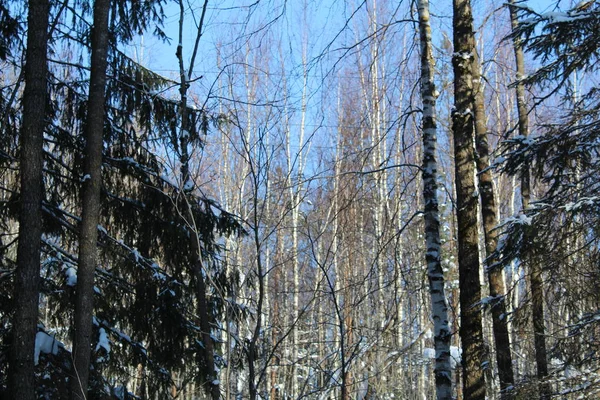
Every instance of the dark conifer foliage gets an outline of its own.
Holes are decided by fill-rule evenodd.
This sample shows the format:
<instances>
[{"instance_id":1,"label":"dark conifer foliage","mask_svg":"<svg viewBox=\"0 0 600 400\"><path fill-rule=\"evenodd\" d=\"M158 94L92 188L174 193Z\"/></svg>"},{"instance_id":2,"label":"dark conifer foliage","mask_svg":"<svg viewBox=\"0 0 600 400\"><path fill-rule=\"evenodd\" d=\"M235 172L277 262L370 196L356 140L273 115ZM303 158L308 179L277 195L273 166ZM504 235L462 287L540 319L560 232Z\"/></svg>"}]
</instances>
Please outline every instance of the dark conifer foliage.
<instances>
[{"instance_id":1,"label":"dark conifer foliage","mask_svg":"<svg viewBox=\"0 0 600 400\"><path fill-rule=\"evenodd\" d=\"M13 44L12 42L19 39L18 33L19 33L20 24L16 16L11 15L8 5L6 0L2 0L0 3L0 60L4 61L10 57Z\"/></svg>"},{"instance_id":2,"label":"dark conifer foliage","mask_svg":"<svg viewBox=\"0 0 600 400\"><path fill-rule=\"evenodd\" d=\"M542 196L532 201L525 215L508 221L505 227L506 235L499 250L505 261L518 260L537 263L543 267L541 274L545 286L543 299L547 314L545 319L550 328L548 334L548 360L555 360L555 375L569 368L581 368L593 374L597 369L600 350L597 340L591 332L598 329L600 307L599 243L600 188L597 177L600 173L600 92L594 80L586 80L579 86L577 74L593 73L597 68L600 19L600 6L594 2L586 2L585 7L579 6L571 10L542 13L523 7L518 8L521 20L513 35L522 37L523 47L536 57L543 65L522 81L538 91L537 104L547 103L551 95L559 99L554 109L560 110L554 123L539 124L539 134L533 137L516 136L504 141L501 169L511 175L520 174L524 168L530 168L532 179ZM563 307L569 311L570 320L558 323L555 311Z\"/></svg>"},{"instance_id":3,"label":"dark conifer foliage","mask_svg":"<svg viewBox=\"0 0 600 400\"><path fill-rule=\"evenodd\" d=\"M167 162L169 153L176 152L179 103L160 95L173 83L137 64L118 49L118 44L151 27L157 36L164 37L160 29L163 2L111 2L111 34L108 60L102 164L101 214L98 228L99 264L95 274L95 301L91 351L90 399L115 394L135 369L139 375L138 386L126 388L141 395L165 396L172 391L174 374L182 381L202 383L205 375L199 354L203 351L192 278L188 275L188 265L192 256L188 238L192 229L197 229L212 286L208 290L210 312L214 319L226 310L220 292L227 292L227 281L218 261L219 236L242 233L240 222L215 202L195 192L185 192L177 181L178 169ZM58 5L52 9L58 21L50 58L55 60L59 53L67 56L67 63L50 62L49 86L51 97L46 118L50 123L45 132L44 151L44 234L42 242L42 298L40 328L56 338L57 352L40 355L36 370L38 396L67 397L67 377L72 364L67 351L76 284L80 193L83 177L83 122L87 114L87 81L90 69L83 61L88 48L90 8L86 3L57 18ZM6 108L2 112L15 123L3 125L2 135L13 139L3 141L3 165L18 168L16 158L20 113L17 102ZM13 178L2 183L2 223L12 226L18 206L18 191ZM189 108L190 146L201 146L212 118L203 111ZM2 360L6 353L10 325L2 310ZM2 262L8 270L13 267L12 242L2 247ZM187 226L179 216L188 202L191 206L196 226ZM11 284L3 272L0 292L4 297ZM8 307L12 298L6 297L1 307ZM5 169L8 175L16 173L16 169ZM3 100L12 94L3 90Z\"/></svg>"}]
</instances>

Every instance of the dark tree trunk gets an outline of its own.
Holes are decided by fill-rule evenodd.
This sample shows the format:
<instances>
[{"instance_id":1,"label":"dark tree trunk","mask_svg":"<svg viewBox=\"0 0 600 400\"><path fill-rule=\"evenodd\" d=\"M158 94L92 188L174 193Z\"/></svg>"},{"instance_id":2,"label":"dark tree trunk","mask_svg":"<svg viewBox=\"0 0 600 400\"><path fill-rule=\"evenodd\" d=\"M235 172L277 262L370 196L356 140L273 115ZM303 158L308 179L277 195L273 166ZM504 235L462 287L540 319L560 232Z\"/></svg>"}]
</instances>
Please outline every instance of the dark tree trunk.
<instances>
[{"instance_id":1,"label":"dark tree trunk","mask_svg":"<svg viewBox=\"0 0 600 400\"><path fill-rule=\"evenodd\" d=\"M505 294L505 288L502 271L502 267L498 266L498 258L494 256L497 246L498 240L496 228L498 224L498 212L490 165L490 155L484 106L484 94L481 78L479 57L475 51L475 61L473 65L473 77L475 96L474 100L478 180L478 185L481 202L481 208L485 240L486 260L486 274L488 279L490 294L493 299L491 307L493 330L496 352L496 358L502 398L511 398L510 391L514 385L514 378L509 336L506 313Z\"/></svg>"},{"instance_id":2,"label":"dark tree trunk","mask_svg":"<svg viewBox=\"0 0 600 400\"><path fill-rule=\"evenodd\" d=\"M186 212L185 213L189 218L186 222L190 229L190 243L192 251L192 271L195 281L197 308L202 334L202 340L204 347L204 361L207 371L205 385L213 400L218 400L220 397L220 385L215 371L214 348L214 343L211 336L210 313L208 306L206 284L204 274L207 273L204 267L203 262L199 235L190 202L186 199L183 203ZM189 168L189 163L188 144L189 146L188 134L184 134L180 136L181 166L181 177L185 187L192 180ZM181 98L182 132L190 132L191 128L188 123L189 119L187 109L187 79L183 73L182 83L180 88ZM188 188L184 188L186 193Z\"/></svg>"},{"instance_id":3,"label":"dark tree trunk","mask_svg":"<svg viewBox=\"0 0 600 400\"><path fill-rule=\"evenodd\" d=\"M198 230L189 199L184 198L183 205L184 211L183 215L187 216L186 223L190 230L190 243L192 252L191 269L195 282L197 309L202 335L202 340L204 347L202 354L206 370L203 385L213 400L218 400L220 396L220 383L215 369L214 344L211 334L211 323L210 312L207 300L206 280L204 276L208 273L204 266ZM194 186L189 166L190 160L188 149L191 129L187 103L187 93L189 86L189 80L192 74L197 47L202 34L203 25L209 0L204 0L193 55L187 72L184 66L182 41L184 25L184 5L183 0L179 0L180 11L179 32L179 44L176 53L180 68L180 100L181 134L179 138L180 167L183 190L185 196L192 191Z\"/></svg>"},{"instance_id":4,"label":"dark tree trunk","mask_svg":"<svg viewBox=\"0 0 600 400\"><path fill-rule=\"evenodd\" d=\"M14 308L12 340L10 351L9 388L11 400L31 400L35 399L34 354L35 339L37 328L40 273L40 252L42 228L42 213L41 208L43 193L42 169L43 163L43 134L45 123L45 112L48 98L47 83L48 68L47 57L49 4L47 0L29 1L27 43L25 73L25 86L23 98L23 124L21 132L21 183L19 233L14 288Z\"/></svg>"},{"instance_id":5,"label":"dark tree trunk","mask_svg":"<svg viewBox=\"0 0 600 400\"><path fill-rule=\"evenodd\" d=\"M110 0L96 0L94 4L94 22L92 36L92 47L90 85L88 103L88 110L85 127L85 160L82 190L82 218L79 239L79 261L77 277L73 348L73 375L70 382L71 399L87 399L92 335L92 322L94 302L94 277L97 261L97 248L98 226L101 205L100 194L102 181L101 172L103 139L108 40L108 20Z\"/></svg>"},{"instance_id":6,"label":"dark tree trunk","mask_svg":"<svg viewBox=\"0 0 600 400\"><path fill-rule=\"evenodd\" d=\"M532 304L535 354L537 370L537 376L540 381L540 398L544 400L550 398L549 387L543 380L548 376L548 368L545 336L542 269L531 254L527 261L529 269L529 277L532 295ZM515 36L513 41L516 69L516 82L515 86L517 105L519 134L525 137L529 135L528 115L525 97L525 86L522 80L525 76L524 56L521 39ZM528 167L524 167L521 176L521 199L523 212L529 207L530 197L530 173ZM518 23L517 10L515 6L515 0L509 0L509 8L512 30L517 29ZM526 231L524 239L525 247L529 245L530 238Z\"/></svg>"},{"instance_id":7,"label":"dark tree trunk","mask_svg":"<svg viewBox=\"0 0 600 400\"><path fill-rule=\"evenodd\" d=\"M460 334L462 345L463 384L465 400L478 399L485 400L486 390L482 365L484 357L482 326L482 317L480 309L481 291L478 245L478 199L475 182L474 137L474 120L473 116L474 96L472 75L475 46L471 6L469 0L453 0L454 51L453 62L454 75L455 107L452 116L454 143L456 190L457 204L459 281L461 316Z\"/></svg>"},{"instance_id":8,"label":"dark tree trunk","mask_svg":"<svg viewBox=\"0 0 600 400\"><path fill-rule=\"evenodd\" d=\"M262 377L262 373L257 374L256 368L255 364L258 360L259 351L258 344L262 329L262 321L263 305L265 294L265 276L263 269L261 250L261 243L259 235L259 199L256 193L253 199L254 215L254 227L253 231L254 237L254 243L257 250L256 263L257 261L257 273L259 294L256 311L256 324L247 350L249 373L249 392L251 400L256 400L258 397L259 384ZM258 178L253 171L253 176L256 185Z\"/></svg>"}]
</instances>

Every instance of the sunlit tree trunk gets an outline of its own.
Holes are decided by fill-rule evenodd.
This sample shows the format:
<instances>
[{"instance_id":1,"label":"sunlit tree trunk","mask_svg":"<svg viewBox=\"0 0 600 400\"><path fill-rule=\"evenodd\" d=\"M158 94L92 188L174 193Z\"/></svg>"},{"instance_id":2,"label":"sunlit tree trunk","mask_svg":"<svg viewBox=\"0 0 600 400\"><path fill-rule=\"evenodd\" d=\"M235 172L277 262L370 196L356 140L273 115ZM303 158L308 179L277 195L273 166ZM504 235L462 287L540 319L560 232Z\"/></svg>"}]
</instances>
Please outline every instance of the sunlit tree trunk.
<instances>
[{"instance_id":1,"label":"sunlit tree trunk","mask_svg":"<svg viewBox=\"0 0 600 400\"><path fill-rule=\"evenodd\" d=\"M448 323L447 306L444 287L444 275L441 263L440 225L437 195L437 168L436 153L437 135L436 112L436 99L438 95L434 84L431 30L429 19L429 0L419 0L418 5L421 57L421 95L423 106L422 126L423 130L423 193L425 226L427 274L430 287L432 318L434 323L435 367L436 395L438 399L452 399L452 388L450 362L450 341L451 335Z\"/></svg>"},{"instance_id":2,"label":"sunlit tree trunk","mask_svg":"<svg viewBox=\"0 0 600 400\"><path fill-rule=\"evenodd\" d=\"M479 276L478 223L477 195L475 181L474 136L474 120L473 116L474 98L472 70L475 47L473 28L473 21L470 0L453 0L454 51L452 59L454 73L454 88L455 104L452 116L454 143L456 192L458 253L461 318L460 334L462 345L463 387L465 400L485 399L486 391L482 364L484 360L482 325L482 317L479 304L481 299L481 284Z\"/></svg>"}]
</instances>

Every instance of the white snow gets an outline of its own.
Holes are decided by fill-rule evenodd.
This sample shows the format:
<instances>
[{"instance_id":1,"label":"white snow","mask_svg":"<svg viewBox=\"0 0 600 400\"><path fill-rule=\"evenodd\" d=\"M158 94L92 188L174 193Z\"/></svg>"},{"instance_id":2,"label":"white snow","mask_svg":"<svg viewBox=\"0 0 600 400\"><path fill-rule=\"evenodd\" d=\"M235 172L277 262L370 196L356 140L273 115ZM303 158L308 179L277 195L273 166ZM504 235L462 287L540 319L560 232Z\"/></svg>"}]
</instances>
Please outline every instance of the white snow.
<instances>
[{"instance_id":1,"label":"white snow","mask_svg":"<svg viewBox=\"0 0 600 400\"><path fill-rule=\"evenodd\" d=\"M488 296L481 299L481 303L483 306L487 306L493 302L495 302L497 298L496 296Z\"/></svg>"},{"instance_id":2,"label":"white snow","mask_svg":"<svg viewBox=\"0 0 600 400\"><path fill-rule=\"evenodd\" d=\"M64 345L45 332L39 331L36 335L35 341L34 358L34 364L37 365L39 361L39 357L41 353L57 355L60 346L64 348Z\"/></svg>"},{"instance_id":3,"label":"white snow","mask_svg":"<svg viewBox=\"0 0 600 400\"><path fill-rule=\"evenodd\" d=\"M193 181L192 180L188 178L188 179L185 183L184 187L183 188L184 191L189 191L193 189L194 185Z\"/></svg>"},{"instance_id":4,"label":"white snow","mask_svg":"<svg viewBox=\"0 0 600 400\"><path fill-rule=\"evenodd\" d=\"M584 197L580 199L576 202L572 202L565 205L564 207L567 212L569 212L576 211L584 206L594 206L600 199L600 197L594 196L596 197Z\"/></svg>"},{"instance_id":5,"label":"white snow","mask_svg":"<svg viewBox=\"0 0 600 400\"><path fill-rule=\"evenodd\" d=\"M426 348L423 349L423 357L426 358L431 359L435 359L436 357L436 353L435 349L426 347Z\"/></svg>"},{"instance_id":6,"label":"white snow","mask_svg":"<svg viewBox=\"0 0 600 400\"><path fill-rule=\"evenodd\" d=\"M581 375L581 373L574 367L570 365L567 365L565 368L564 373L566 378L575 378Z\"/></svg>"},{"instance_id":7,"label":"white snow","mask_svg":"<svg viewBox=\"0 0 600 400\"><path fill-rule=\"evenodd\" d=\"M164 281L166 280L166 276L161 272L159 271L155 271L153 275L153 279L154 278L158 280Z\"/></svg>"},{"instance_id":8,"label":"white snow","mask_svg":"<svg viewBox=\"0 0 600 400\"><path fill-rule=\"evenodd\" d=\"M457 365L461 363L462 349L458 347L454 346L450 346L451 360L450 358L451 364L451 368L455 368Z\"/></svg>"},{"instance_id":9,"label":"white snow","mask_svg":"<svg viewBox=\"0 0 600 400\"><path fill-rule=\"evenodd\" d=\"M217 207L213 205L211 205L210 208L211 208L211 212L217 217L220 217L221 215L221 210Z\"/></svg>"},{"instance_id":10,"label":"white snow","mask_svg":"<svg viewBox=\"0 0 600 400\"><path fill-rule=\"evenodd\" d=\"M507 218L501 225L506 225L512 223L518 225L531 225L532 223L532 217L529 217L521 213L517 215L512 217Z\"/></svg>"},{"instance_id":11,"label":"white snow","mask_svg":"<svg viewBox=\"0 0 600 400\"><path fill-rule=\"evenodd\" d=\"M105 349L107 353L110 353L111 349L109 340L106 332L104 328L100 328L99 331L99 340L97 345L96 346L95 351L97 351L101 348Z\"/></svg>"},{"instance_id":12,"label":"white snow","mask_svg":"<svg viewBox=\"0 0 600 400\"><path fill-rule=\"evenodd\" d=\"M76 286L77 282L77 272L75 268L71 267L70 267L65 270L65 275L67 280L66 284L71 287Z\"/></svg>"},{"instance_id":13,"label":"white snow","mask_svg":"<svg viewBox=\"0 0 600 400\"><path fill-rule=\"evenodd\" d=\"M549 24L563 23L567 23L572 22L583 19L590 18L590 15L585 13L580 13L558 12L548 12L541 15L541 18L547 20Z\"/></svg>"},{"instance_id":14,"label":"white snow","mask_svg":"<svg viewBox=\"0 0 600 400\"><path fill-rule=\"evenodd\" d=\"M139 262L140 254L137 248L133 248L132 251L135 262L136 263L138 263Z\"/></svg>"},{"instance_id":15,"label":"white snow","mask_svg":"<svg viewBox=\"0 0 600 400\"><path fill-rule=\"evenodd\" d=\"M87 181L91 179L91 175L89 174L87 174L83 176L80 180L82 183Z\"/></svg>"},{"instance_id":16,"label":"white snow","mask_svg":"<svg viewBox=\"0 0 600 400\"><path fill-rule=\"evenodd\" d=\"M453 55L453 57L457 57L463 59L463 60L467 60L472 57L472 52L455 52Z\"/></svg>"}]
</instances>

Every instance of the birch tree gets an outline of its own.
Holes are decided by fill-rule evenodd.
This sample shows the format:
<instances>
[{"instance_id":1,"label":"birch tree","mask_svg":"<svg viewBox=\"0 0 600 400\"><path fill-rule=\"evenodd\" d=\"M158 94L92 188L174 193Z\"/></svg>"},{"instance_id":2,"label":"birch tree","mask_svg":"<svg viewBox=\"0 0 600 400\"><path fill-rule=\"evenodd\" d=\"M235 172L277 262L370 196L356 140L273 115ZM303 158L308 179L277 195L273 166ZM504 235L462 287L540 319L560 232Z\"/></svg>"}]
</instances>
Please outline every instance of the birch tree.
<instances>
[{"instance_id":1,"label":"birch tree","mask_svg":"<svg viewBox=\"0 0 600 400\"><path fill-rule=\"evenodd\" d=\"M438 95L435 86L433 72L433 61L431 31L429 19L429 0L419 0L418 5L419 25L421 52L421 95L423 106L422 124L423 144L423 195L425 228L427 273L430 287L432 314L434 325L436 393L438 399L452 399L452 390L450 360L450 341L451 335L448 322L448 316L446 299L444 287L444 274L441 263L440 223L437 195L437 172L436 149L437 138L436 109L436 99Z\"/></svg>"}]
</instances>

